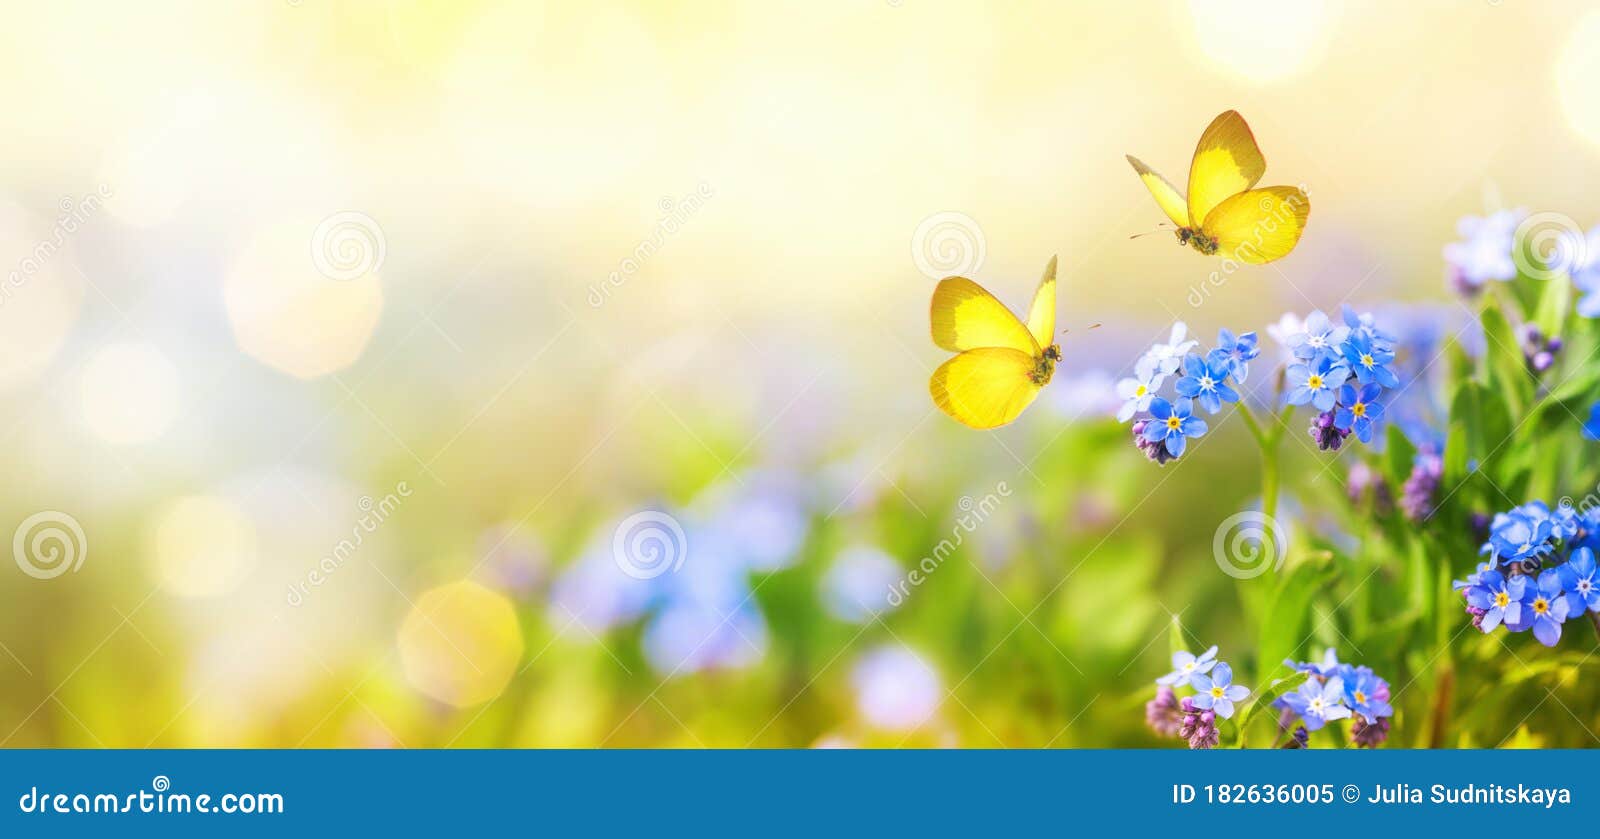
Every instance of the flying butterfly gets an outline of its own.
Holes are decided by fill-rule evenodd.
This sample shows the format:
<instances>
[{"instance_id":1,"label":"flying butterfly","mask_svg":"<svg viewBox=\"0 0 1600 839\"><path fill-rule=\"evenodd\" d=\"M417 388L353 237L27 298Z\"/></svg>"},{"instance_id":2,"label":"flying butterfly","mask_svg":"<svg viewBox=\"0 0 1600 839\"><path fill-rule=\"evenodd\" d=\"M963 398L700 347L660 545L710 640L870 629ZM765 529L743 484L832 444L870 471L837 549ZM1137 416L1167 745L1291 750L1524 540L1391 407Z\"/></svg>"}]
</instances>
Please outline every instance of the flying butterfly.
<instances>
[{"instance_id":1,"label":"flying butterfly","mask_svg":"<svg viewBox=\"0 0 1600 839\"><path fill-rule=\"evenodd\" d=\"M931 331L936 346L959 354L942 364L931 377L929 387L934 403L951 417L972 428L987 429L1004 425L1016 419L1050 380L1062 353L1054 340L1057 260L1052 256L1032 301L1025 324L997 299L973 280L957 276L942 279L936 286L931 303Z\"/></svg>"},{"instance_id":2,"label":"flying butterfly","mask_svg":"<svg viewBox=\"0 0 1600 839\"><path fill-rule=\"evenodd\" d=\"M1309 196L1299 187L1279 186L1255 189L1267 166L1248 125L1238 112L1230 110L1214 118L1197 143L1189 174L1187 199L1162 176L1131 155L1126 157L1163 211L1177 227L1178 244L1190 246L1206 256L1220 254L1248 263L1265 264L1287 255L1297 244L1310 213Z\"/></svg>"}]
</instances>

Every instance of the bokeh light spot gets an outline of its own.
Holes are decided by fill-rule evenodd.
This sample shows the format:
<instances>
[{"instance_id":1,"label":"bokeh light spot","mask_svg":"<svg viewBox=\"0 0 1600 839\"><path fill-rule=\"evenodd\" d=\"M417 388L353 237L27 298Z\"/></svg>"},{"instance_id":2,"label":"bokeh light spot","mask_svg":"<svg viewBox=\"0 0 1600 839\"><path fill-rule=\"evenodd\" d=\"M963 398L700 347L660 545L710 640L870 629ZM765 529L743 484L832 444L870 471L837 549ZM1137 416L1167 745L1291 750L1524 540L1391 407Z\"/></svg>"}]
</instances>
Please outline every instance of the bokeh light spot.
<instances>
[{"instance_id":1,"label":"bokeh light spot","mask_svg":"<svg viewBox=\"0 0 1600 839\"><path fill-rule=\"evenodd\" d=\"M173 502L157 517L149 536L149 558L154 572L164 590L186 597L211 597L231 592L246 578L256 563L258 554L257 532L249 517L233 503L211 496L189 496Z\"/></svg>"},{"instance_id":2,"label":"bokeh light spot","mask_svg":"<svg viewBox=\"0 0 1600 839\"><path fill-rule=\"evenodd\" d=\"M312 378L344 369L361 355L376 328L382 309L382 291L376 274L330 277L320 271L312 249L320 221L314 214L267 227L256 234L240 251L225 282L224 295L229 318L240 349L263 363L300 378Z\"/></svg>"},{"instance_id":3,"label":"bokeh light spot","mask_svg":"<svg viewBox=\"0 0 1600 839\"><path fill-rule=\"evenodd\" d=\"M1223 68L1253 81L1268 82L1281 80L1297 74L1319 59L1330 24L1328 7L1320 0L1308 0L1298 3L1283 3L1270 0L1190 0L1189 7L1198 44L1206 56Z\"/></svg>"},{"instance_id":4,"label":"bokeh light spot","mask_svg":"<svg viewBox=\"0 0 1600 839\"><path fill-rule=\"evenodd\" d=\"M179 387L177 372L166 356L154 347L146 344L115 344L100 350L85 366L79 382L79 395L83 421L96 436L109 443L123 445L146 443L159 437L171 424L177 415Z\"/></svg>"},{"instance_id":5,"label":"bokeh light spot","mask_svg":"<svg viewBox=\"0 0 1600 839\"><path fill-rule=\"evenodd\" d=\"M464 707L479 704L499 695L512 677L523 650L520 627L511 603L506 597L475 582L460 581L429 590L418 599L400 627L398 642L405 672L411 684L429 696L453 706Z\"/></svg>"},{"instance_id":6,"label":"bokeh light spot","mask_svg":"<svg viewBox=\"0 0 1600 839\"><path fill-rule=\"evenodd\" d=\"M1556 63L1556 82L1561 105L1571 125L1590 142L1600 144L1600 91L1600 11L1594 11L1582 20L1570 36Z\"/></svg>"}]
</instances>

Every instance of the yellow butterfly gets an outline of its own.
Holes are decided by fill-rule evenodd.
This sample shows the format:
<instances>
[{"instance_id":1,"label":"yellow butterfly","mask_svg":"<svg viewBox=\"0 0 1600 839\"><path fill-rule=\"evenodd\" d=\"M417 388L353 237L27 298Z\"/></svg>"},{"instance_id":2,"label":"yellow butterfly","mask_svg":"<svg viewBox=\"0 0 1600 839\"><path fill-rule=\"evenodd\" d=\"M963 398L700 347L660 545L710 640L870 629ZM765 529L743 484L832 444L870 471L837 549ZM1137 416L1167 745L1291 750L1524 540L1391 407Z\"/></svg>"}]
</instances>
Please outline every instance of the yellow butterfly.
<instances>
[{"instance_id":1,"label":"yellow butterfly","mask_svg":"<svg viewBox=\"0 0 1600 839\"><path fill-rule=\"evenodd\" d=\"M1187 199L1159 174L1129 154L1127 158L1166 215L1178 226L1177 237L1180 245L1189 245L1205 255L1219 254L1249 263L1264 264L1285 256L1297 245L1310 211L1309 198L1300 188L1283 186L1254 189L1266 168L1265 161L1245 120L1232 109L1215 118L1199 139L1190 169Z\"/></svg>"},{"instance_id":2,"label":"yellow butterfly","mask_svg":"<svg viewBox=\"0 0 1600 839\"><path fill-rule=\"evenodd\" d=\"M929 387L934 403L948 415L968 426L981 429L994 428L1015 420L1050 380L1062 353L1054 341L1057 259L1052 256L1034 296L1026 325L985 289L969 279L957 276L941 279L934 292L931 307L932 338L938 347L960 353L940 366L931 377Z\"/></svg>"}]
</instances>

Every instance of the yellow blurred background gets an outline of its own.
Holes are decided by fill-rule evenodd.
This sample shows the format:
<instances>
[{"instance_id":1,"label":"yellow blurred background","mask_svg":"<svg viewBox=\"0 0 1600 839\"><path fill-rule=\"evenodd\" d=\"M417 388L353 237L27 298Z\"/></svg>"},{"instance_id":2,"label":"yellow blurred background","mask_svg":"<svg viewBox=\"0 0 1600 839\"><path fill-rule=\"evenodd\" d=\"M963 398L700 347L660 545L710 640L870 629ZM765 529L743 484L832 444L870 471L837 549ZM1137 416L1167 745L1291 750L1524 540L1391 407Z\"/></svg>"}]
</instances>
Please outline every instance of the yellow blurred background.
<instances>
[{"instance_id":1,"label":"yellow blurred background","mask_svg":"<svg viewBox=\"0 0 1600 839\"><path fill-rule=\"evenodd\" d=\"M1578 2L1277 3L1230 0L1125 4L882 2L299 2L10 4L0 42L11 69L0 82L8 117L0 210L0 398L6 527L51 510L80 526L82 565L42 579L8 565L0 574L0 745L808 745L852 716L848 701L818 703L806 719L767 729L815 679L851 691L829 650L748 676L661 674L626 629L576 627L518 584L539 592L615 520L649 504L691 508L712 489L742 493L776 469L803 476L818 521L835 521L872 489L925 513L933 488L985 488L1043 461L1071 471L1051 449L1070 410L1038 409L999 435L969 433L930 411L926 375L943 358L926 337L927 299L941 260L952 260L1018 309L1051 254L1060 254L1066 357L1053 399L1088 399L1176 318L1198 333L1262 328L1287 309L1443 297L1441 251L1460 217L1500 206L1589 207L1600 153L1600 12ZM1199 130L1229 107L1247 117L1270 164L1264 183L1306 184L1314 205L1305 239L1288 259L1207 285L1215 264L1148 232L1163 218L1122 157L1132 152L1181 184ZM770 623L754 648L780 648L816 610L763 603ZM983 654L944 650L922 645L948 688ZM918 234L931 219L963 218L962 237L943 252ZM1043 744L1065 718L1035 730L992 725L1002 742ZM966 720L926 742L994 745ZM717 705L740 677L760 688L735 710ZM1131 691L1148 680L1110 669L1103 690ZM908 536L894 553L908 566L926 548ZM969 699L983 721L1004 687ZM876 531L863 521L836 537L850 543Z\"/></svg>"}]
</instances>

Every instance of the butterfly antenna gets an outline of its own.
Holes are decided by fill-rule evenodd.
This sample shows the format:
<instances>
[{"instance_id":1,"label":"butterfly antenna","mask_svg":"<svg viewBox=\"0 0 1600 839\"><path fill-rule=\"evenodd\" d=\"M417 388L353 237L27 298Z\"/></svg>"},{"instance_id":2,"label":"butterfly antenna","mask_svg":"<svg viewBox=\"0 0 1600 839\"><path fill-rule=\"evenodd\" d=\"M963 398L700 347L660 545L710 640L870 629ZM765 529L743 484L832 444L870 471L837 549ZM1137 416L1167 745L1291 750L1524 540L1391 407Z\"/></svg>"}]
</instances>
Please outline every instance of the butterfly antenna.
<instances>
[{"instance_id":1,"label":"butterfly antenna","mask_svg":"<svg viewBox=\"0 0 1600 839\"><path fill-rule=\"evenodd\" d=\"M1161 223L1156 230L1149 231L1142 233L1134 234L1129 237L1131 240L1158 233L1163 232L1167 229L1171 228L1171 225L1165 223Z\"/></svg>"},{"instance_id":2,"label":"butterfly antenna","mask_svg":"<svg viewBox=\"0 0 1600 839\"><path fill-rule=\"evenodd\" d=\"M1085 329L1090 330L1100 328L1103 324L1098 322L1093 324ZM1062 329L1060 334L1066 334L1070 332L1070 329Z\"/></svg>"}]
</instances>

